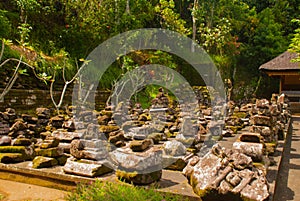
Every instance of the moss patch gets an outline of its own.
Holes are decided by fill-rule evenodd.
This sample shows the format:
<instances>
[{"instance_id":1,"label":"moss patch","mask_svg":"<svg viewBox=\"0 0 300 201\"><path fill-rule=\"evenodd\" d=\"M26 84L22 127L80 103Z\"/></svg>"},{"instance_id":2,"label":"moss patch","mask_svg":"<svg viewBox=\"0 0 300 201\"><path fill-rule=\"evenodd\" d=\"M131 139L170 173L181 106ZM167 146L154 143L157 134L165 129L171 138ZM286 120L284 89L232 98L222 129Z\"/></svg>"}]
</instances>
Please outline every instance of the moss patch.
<instances>
[{"instance_id":1,"label":"moss patch","mask_svg":"<svg viewBox=\"0 0 300 201\"><path fill-rule=\"evenodd\" d=\"M36 155L38 156L51 157L56 158L54 157L59 157L63 155L63 149L56 147L55 148L41 149L39 148L34 151L36 151Z\"/></svg>"},{"instance_id":2,"label":"moss patch","mask_svg":"<svg viewBox=\"0 0 300 201\"><path fill-rule=\"evenodd\" d=\"M34 158L32 168L43 168L52 167L58 164L58 161L56 159L47 157L39 156L38 156Z\"/></svg>"},{"instance_id":3,"label":"moss patch","mask_svg":"<svg viewBox=\"0 0 300 201\"><path fill-rule=\"evenodd\" d=\"M108 125L101 125L99 129L100 132L107 133L113 132L119 130L119 127L118 126Z\"/></svg>"},{"instance_id":4,"label":"moss patch","mask_svg":"<svg viewBox=\"0 0 300 201\"><path fill-rule=\"evenodd\" d=\"M119 170L117 170L116 173L116 175L119 179L129 183L131 183L139 185L145 185L150 184L157 181L161 179L162 173L162 171L161 170L149 173L143 174L139 174L136 172L127 172Z\"/></svg>"},{"instance_id":5,"label":"moss patch","mask_svg":"<svg viewBox=\"0 0 300 201\"><path fill-rule=\"evenodd\" d=\"M26 147L24 146L0 146L0 153L25 153Z\"/></svg>"}]
</instances>

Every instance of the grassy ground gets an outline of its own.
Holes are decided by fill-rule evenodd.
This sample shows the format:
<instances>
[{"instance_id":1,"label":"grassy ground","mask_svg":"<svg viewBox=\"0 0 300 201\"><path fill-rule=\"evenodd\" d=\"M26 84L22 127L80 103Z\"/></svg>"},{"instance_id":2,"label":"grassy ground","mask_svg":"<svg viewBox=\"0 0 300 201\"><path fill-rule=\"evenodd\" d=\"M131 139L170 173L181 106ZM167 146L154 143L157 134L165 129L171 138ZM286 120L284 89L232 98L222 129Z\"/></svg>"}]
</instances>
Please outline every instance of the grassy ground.
<instances>
[{"instance_id":1,"label":"grassy ground","mask_svg":"<svg viewBox=\"0 0 300 201\"><path fill-rule=\"evenodd\" d=\"M133 201L131 200L140 201L181 201L188 200L186 197L186 199L181 196L175 195L169 195L161 193L156 191L152 188L146 189L142 187L136 187L129 185L123 184L119 184L107 182L95 181L97 182L87 185L82 184L77 187L76 191L72 192L67 198L68 201L97 201L101 200L110 201Z\"/></svg>"}]
</instances>

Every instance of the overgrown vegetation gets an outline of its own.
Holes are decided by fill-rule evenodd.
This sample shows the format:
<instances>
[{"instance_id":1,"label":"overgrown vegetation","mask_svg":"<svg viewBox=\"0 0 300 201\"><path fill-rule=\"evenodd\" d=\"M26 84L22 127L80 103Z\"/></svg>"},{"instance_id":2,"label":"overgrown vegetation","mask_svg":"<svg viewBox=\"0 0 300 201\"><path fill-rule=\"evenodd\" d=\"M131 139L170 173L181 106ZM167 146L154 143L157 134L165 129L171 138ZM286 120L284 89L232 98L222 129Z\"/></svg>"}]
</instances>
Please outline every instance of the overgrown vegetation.
<instances>
[{"instance_id":1,"label":"overgrown vegetation","mask_svg":"<svg viewBox=\"0 0 300 201\"><path fill-rule=\"evenodd\" d=\"M165 194L157 191L155 191L153 187L147 189L143 187L133 186L126 184L120 184L108 182L103 182L96 180L97 181L89 185L85 184L79 184L75 192L70 193L66 200L71 201L97 201L101 200L110 201L133 201L131 200L140 201L183 201L188 199L178 195Z\"/></svg>"},{"instance_id":2,"label":"overgrown vegetation","mask_svg":"<svg viewBox=\"0 0 300 201\"><path fill-rule=\"evenodd\" d=\"M275 57L289 48L294 51L299 52L299 25L299 0L266 1L258 0L254 1L244 0L237 1L225 0L136 0L87 0L79 1L67 0L63 1L53 0L5 0L0 3L0 40L11 40L13 44L4 52L3 59L13 57L18 59L22 55L24 61L35 67L37 74L49 82L54 79L63 84L65 80L72 80L78 69L76 65L81 58L85 58L97 46L104 41L120 33L139 28L165 28L176 31L193 39L207 51L213 59L219 69L224 80L229 78L233 84L233 98L237 99L244 98L250 98L254 95L268 97L277 90L274 80L260 74L258 70L260 65ZM99 88L111 88L115 80L128 71L143 65L157 63L171 67L187 77L194 74L192 67L178 57L159 51L144 51L133 53L120 58L110 67L101 81ZM192 85L202 84L200 79L189 79Z\"/></svg>"}]
</instances>

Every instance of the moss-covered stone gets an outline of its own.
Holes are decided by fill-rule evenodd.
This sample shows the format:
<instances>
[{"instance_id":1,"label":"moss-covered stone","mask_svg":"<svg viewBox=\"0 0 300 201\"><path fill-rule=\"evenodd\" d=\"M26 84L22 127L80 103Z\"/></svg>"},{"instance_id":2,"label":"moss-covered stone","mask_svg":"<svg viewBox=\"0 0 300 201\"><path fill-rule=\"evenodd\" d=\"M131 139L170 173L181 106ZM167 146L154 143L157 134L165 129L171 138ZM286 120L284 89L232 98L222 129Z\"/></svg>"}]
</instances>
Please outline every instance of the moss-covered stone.
<instances>
[{"instance_id":1,"label":"moss-covered stone","mask_svg":"<svg viewBox=\"0 0 300 201\"><path fill-rule=\"evenodd\" d=\"M146 139L144 140L135 140L130 142L130 145L129 145L132 150L136 152L141 152L145 150L153 143L151 139Z\"/></svg>"},{"instance_id":2,"label":"moss-covered stone","mask_svg":"<svg viewBox=\"0 0 300 201\"><path fill-rule=\"evenodd\" d=\"M65 165L66 162L68 158L69 157L65 154L57 158L56 159L58 163L58 165L62 165L61 166Z\"/></svg>"},{"instance_id":3,"label":"moss-covered stone","mask_svg":"<svg viewBox=\"0 0 300 201\"><path fill-rule=\"evenodd\" d=\"M25 151L25 146L0 146L0 153L24 153Z\"/></svg>"},{"instance_id":4,"label":"moss-covered stone","mask_svg":"<svg viewBox=\"0 0 300 201\"><path fill-rule=\"evenodd\" d=\"M270 155L274 155L275 151L276 151L277 143L275 142L273 143L265 143L266 149L267 154Z\"/></svg>"},{"instance_id":5,"label":"moss-covered stone","mask_svg":"<svg viewBox=\"0 0 300 201\"><path fill-rule=\"evenodd\" d=\"M234 134L237 134L238 130L242 129L242 127L240 126L227 126L224 128L232 130Z\"/></svg>"},{"instance_id":6,"label":"moss-covered stone","mask_svg":"<svg viewBox=\"0 0 300 201\"><path fill-rule=\"evenodd\" d=\"M47 136L46 138L40 146L41 149L46 149L56 147L59 145L60 141L58 138L51 136Z\"/></svg>"},{"instance_id":7,"label":"moss-covered stone","mask_svg":"<svg viewBox=\"0 0 300 201\"><path fill-rule=\"evenodd\" d=\"M123 181L139 185L145 185L150 184L157 181L161 179L162 174L162 170L159 170L154 172L143 174L139 174L136 172L127 172L119 170L116 171L116 176L122 181Z\"/></svg>"},{"instance_id":8,"label":"moss-covered stone","mask_svg":"<svg viewBox=\"0 0 300 201\"><path fill-rule=\"evenodd\" d=\"M18 138L13 141L13 146L28 146L32 144L32 141L30 139L24 138Z\"/></svg>"},{"instance_id":9,"label":"moss-covered stone","mask_svg":"<svg viewBox=\"0 0 300 201\"><path fill-rule=\"evenodd\" d=\"M151 116L147 114L143 113L145 114L141 114L138 119L140 121L150 121L151 120Z\"/></svg>"},{"instance_id":10,"label":"moss-covered stone","mask_svg":"<svg viewBox=\"0 0 300 201\"><path fill-rule=\"evenodd\" d=\"M25 161L25 159L21 153L0 153L0 162L3 163L16 163Z\"/></svg>"},{"instance_id":11,"label":"moss-covered stone","mask_svg":"<svg viewBox=\"0 0 300 201\"><path fill-rule=\"evenodd\" d=\"M163 134L161 133L151 133L153 134L149 134L147 137L148 139L152 139L154 143L154 144L158 144L160 140L161 142Z\"/></svg>"},{"instance_id":12,"label":"moss-covered stone","mask_svg":"<svg viewBox=\"0 0 300 201\"><path fill-rule=\"evenodd\" d=\"M62 156L64 152L63 148L57 147L54 148L42 149L39 148L35 149L36 153L37 156L52 157L53 157L53 158Z\"/></svg>"},{"instance_id":13,"label":"moss-covered stone","mask_svg":"<svg viewBox=\"0 0 300 201\"><path fill-rule=\"evenodd\" d=\"M56 166L58 163L58 161L54 158L39 156L38 156L34 158L32 168L46 168Z\"/></svg>"},{"instance_id":14,"label":"moss-covered stone","mask_svg":"<svg viewBox=\"0 0 300 201\"><path fill-rule=\"evenodd\" d=\"M246 118L248 114L245 112L234 112L232 116L234 116L238 118Z\"/></svg>"},{"instance_id":15,"label":"moss-covered stone","mask_svg":"<svg viewBox=\"0 0 300 201\"><path fill-rule=\"evenodd\" d=\"M23 160L30 160L34 158L35 154L35 153L32 147L30 146L27 147L23 146L0 146L0 153L19 153L23 155L21 156L25 159Z\"/></svg>"},{"instance_id":16,"label":"moss-covered stone","mask_svg":"<svg viewBox=\"0 0 300 201\"><path fill-rule=\"evenodd\" d=\"M47 132L41 132L40 135L41 139L44 140L46 139L46 137L51 135L51 132L49 131L45 131Z\"/></svg>"},{"instance_id":17,"label":"moss-covered stone","mask_svg":"<svg viewBox=\"0 0 300 201\"><path fill-rule=\"evenodd\" d=\"M113 112L110 110L103 110L100 112L101 116L105 116L104 115L109 117L110 119L112 116Z\"/></svg>"},{"instance_id":18,"label":"moss-covered stone","mask_svg":"<svg viewBox=\"0 0 300 201\"><path fill-rule=\"evenodd\" d=\"M110 125L101 125L99 129L100 132L107 133L113 132L119 130L119 127L118 126Z\"/></svg>"},{"instance_id":19,"label":"moss-covered stone","mask_svg":"<svg viewBox=\"0 0 300 201\"><path fill-rule=\"evenodd\" d=\"M194 140L194 138L193 138L189 137L191 138L179 139L181 138L177 139L176 140L182 143L186 146L188 146L192 144L193 144Z\"/></svg>"},{"instance_id":20,"label":"moss-covered stone","mask_svg":"<svg viewBox=\"0 0 300 201\"><path fill-rule=\"evenodd\" d=\"M167 167L166 168L166 169L178 171L181 171L186 167L187 163L181 158L180 158L173 163Z\"/></svg>"},{"instance_id":21,"label":"moss-covered stone","mask_svg":"<svg viewBox=\"0 0 300 201\"><path fill-rule=\"evenodd\" d=\"M124 141L125 139L124 135L122 134L124 133L119 133L116 135L112 136L111 135L108 139L109 142L114 144L118 142L119 141Z\"/></svg>"}]
</instances>

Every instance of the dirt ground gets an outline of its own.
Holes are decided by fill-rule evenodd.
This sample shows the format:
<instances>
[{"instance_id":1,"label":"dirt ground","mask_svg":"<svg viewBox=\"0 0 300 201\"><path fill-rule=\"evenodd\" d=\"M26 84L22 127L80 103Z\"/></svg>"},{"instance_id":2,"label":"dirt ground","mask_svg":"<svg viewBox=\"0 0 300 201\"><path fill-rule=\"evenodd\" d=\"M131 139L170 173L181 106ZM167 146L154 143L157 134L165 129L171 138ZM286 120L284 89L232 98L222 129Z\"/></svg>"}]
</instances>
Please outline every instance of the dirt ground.
<instances>
[{"instance_id":1,"label":"dirt ground","mask_svg":"<svg viewBox=\"0 0 300 201\"><path fill-rule=\"evenodd\" d=\"M3 201L65 201L65 198L69 192L48 188L34 185L22 183L0 179L0 200Z\"/></svg>"}]
</instances>

